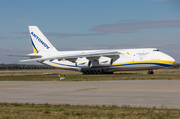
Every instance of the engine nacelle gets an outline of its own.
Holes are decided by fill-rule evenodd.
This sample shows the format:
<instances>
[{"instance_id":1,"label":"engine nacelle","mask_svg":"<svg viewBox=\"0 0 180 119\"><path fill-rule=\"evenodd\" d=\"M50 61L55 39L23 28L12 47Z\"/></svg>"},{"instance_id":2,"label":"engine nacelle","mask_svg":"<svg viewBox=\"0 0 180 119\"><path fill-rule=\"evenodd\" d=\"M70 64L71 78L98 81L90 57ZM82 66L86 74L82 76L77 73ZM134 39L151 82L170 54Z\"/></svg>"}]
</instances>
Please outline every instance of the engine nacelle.
<instances>
[{"instance_id":1,"label":"engine nacelle","mask_svg":"<svg viewBox=\"0 0 180 119\"><path fill-rule=\"evenodd\" d=\"M76 61L76 66L80 67L81 68L88 68L92 66L92 64L90 60L83 58L82 59L78 59L78 61Z\"/></svg>"},{"instance_id":2,"label":"engine nacelle","mask_svg":"<svg viewBox=\"0 0 180 119\"><path fill-rule=\"evenodd\" d=\"M111 66L113 62L113 59L112 59L108 57L102 57L97 61L99 61L99 65L102 66Z\"/></svg>"}]
</instances>

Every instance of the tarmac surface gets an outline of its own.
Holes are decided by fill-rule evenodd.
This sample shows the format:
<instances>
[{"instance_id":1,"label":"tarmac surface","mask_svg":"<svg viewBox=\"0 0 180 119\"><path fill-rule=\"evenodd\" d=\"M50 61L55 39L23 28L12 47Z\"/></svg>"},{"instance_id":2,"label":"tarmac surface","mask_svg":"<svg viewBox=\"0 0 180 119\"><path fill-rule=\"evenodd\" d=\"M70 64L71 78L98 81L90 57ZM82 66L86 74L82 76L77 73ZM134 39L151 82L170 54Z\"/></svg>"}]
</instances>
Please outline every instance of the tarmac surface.
<instances>
[{"instance_id":1,"label":"tarmac surface","mask_svg":"<svg viewBox=\"0 0 180 119\"><path fill-rule=\"evenodd\" d=\"M176 108L180 109L180 80L123 80L119 81L0 81L0 102L6 102L10 103L14 102L21 103L42 103L60 104L83 105L116 105L121 106L126 105L140 107L138 106L144 107L148 107L165 108L163 107L170 108Z\"/></svg>"}]
</instances>

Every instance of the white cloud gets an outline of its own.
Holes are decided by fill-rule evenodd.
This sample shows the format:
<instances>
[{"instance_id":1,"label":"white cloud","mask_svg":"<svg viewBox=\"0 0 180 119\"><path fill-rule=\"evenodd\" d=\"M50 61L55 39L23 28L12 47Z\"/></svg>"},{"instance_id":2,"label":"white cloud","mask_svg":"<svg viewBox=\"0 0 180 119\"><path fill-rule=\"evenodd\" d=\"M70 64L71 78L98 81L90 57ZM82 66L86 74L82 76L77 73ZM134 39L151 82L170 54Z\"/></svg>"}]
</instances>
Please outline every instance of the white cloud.
<instances>
[{"instance_id":1,"label":"white cloud","mask_svg":"<svg viewBox=\"0 0 180 119\"><path fill-rule=\"evenodd\" d=\"M175 27L179 27L180 29L180 20L170 20L168 21L134 21L124 22L124 21L120 23L106 24L97 26L89 30L96 32L101 33L111 34L109 33L131 33L137 30L145 29L162 28Z\"/></svg>"},{"instance_id":2,"label":"white cloud","mask_svg":"<svg viewBox=\"0 0 180 119\"><path fill-rule=\"evenodd\" d=\"M149 1L153 1L157 2L168 1L166 0L147 0Z\"/></svg>"},{"instance_id":3,"label":"white cloud","mask_svg":"<svg viewBox=\"0 0 180 119\"><path fill-rule=\"evenodd\" d=\"M91 33L82 34L64 33L60 33L44 32L44 34L48 37L64 38L65 37L73 37L90 36L100 36L109 34L114 33L130 33L134 32L138 30L146 29L163 28L168 28L173 27L180 28L180 20L169 20L163 21L165 20L157 21L134 21L128 20L124 21L120 21L120 23L116 23L100 25L96 26L93 28L89 29ZM26 32L20 32L17 34L29 34Z\"/></svg>"}]
</instances>

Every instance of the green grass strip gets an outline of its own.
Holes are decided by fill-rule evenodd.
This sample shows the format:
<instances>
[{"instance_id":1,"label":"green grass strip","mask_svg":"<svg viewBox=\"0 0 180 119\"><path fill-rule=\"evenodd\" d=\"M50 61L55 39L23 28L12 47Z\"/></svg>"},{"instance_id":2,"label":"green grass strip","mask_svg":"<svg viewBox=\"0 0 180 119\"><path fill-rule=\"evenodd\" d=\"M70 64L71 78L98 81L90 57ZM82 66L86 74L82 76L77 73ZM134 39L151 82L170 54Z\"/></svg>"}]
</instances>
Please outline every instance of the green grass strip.
<instances>
[{"instance_id":1,"label":"green grass strip","mask_svg":"<svg viewBox=\"0 0 180 119\"><path fill-rule=\"evenodd\" d=\"M27 103L23 104L19 103L0 103L0 118L3 119L24 119L28 118L29 119L47 119L51 118L55 119L64 118L68 119L81 118L94 119L105 118L109 119L110 118L124 118L128 119L137 118L139 119L144 118L150 119L155 118L160 119L173 118L180 118L180 109L167 109L162 106L159 110L155 107L151 108L133 107L126 105L119 107L115 105L110 106L104 105L100 106L94 105L96 106L80 105L59 104L31 104Z\"/></svg>"}]
</instances>

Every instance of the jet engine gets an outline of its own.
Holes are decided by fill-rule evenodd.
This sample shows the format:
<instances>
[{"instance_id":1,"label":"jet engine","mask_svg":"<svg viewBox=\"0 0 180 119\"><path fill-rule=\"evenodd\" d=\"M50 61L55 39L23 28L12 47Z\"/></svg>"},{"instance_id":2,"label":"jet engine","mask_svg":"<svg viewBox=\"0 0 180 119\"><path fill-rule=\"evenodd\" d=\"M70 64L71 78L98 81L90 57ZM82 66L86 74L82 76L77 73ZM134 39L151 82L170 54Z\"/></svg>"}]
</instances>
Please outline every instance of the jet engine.
<instances>
[{"instance_id":1,"label":"jet engine","mask_svg":"<svg viewBox=\"0 0 180 119\"><path fill-rule=\"evenodd\" d=\"M108 57L102 57L97 61L99 61L99 65L102 66L111 66L113 62L113 59L112 59Z\"/></svg>"},{"instance_id":2,"label":"jet engine","mask_svg":"<svg viewBox=\"0 0 180 119\"><path fill-rule=\"evenodd\" d=\"M83 58L82 59L78 59L76 62L76 66L80 67L81 68L88 68L92 66L92 64L90 60Z\"/></svg>"}]
</instances>

